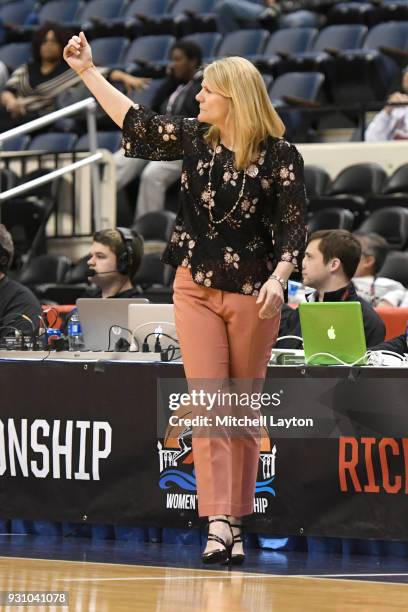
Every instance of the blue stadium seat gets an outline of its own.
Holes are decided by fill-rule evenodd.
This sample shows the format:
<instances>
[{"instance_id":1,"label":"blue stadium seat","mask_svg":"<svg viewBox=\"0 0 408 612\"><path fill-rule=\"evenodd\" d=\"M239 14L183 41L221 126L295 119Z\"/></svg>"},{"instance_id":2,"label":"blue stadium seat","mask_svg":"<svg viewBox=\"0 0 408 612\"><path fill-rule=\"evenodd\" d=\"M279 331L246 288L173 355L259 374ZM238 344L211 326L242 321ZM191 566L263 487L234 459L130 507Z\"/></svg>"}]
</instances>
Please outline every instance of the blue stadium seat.
<instances>
[{"instance_id":1,"label":"blue stadium seat","mask_svg":"<svg viewBox=\"0 0 408 612\"><path fill-rule=\"evenodd\" d=\"M294 54L306 51L311 48L312 44L318 33L317 28L313 28L299 27L301 28L281 29L271 34L261 57L258 58L256 62L259 69L276 74L280 73L279 65Z\"/></svg>"},{"instance_id":2,"label":"blue stadium seat","mask_svg":"<svg viewBox=\"0 0 408 612\"><path fill-rule=\"evenodd\" d=\"M262 54L267 40L269 36L269 32L267 30L259 29L249 29L245 30L238 30L225 35L216 53L216 57L220 58L230 56L242 56L248 59L255 58Z\"/></svg>"},{"instance_id":3,"label":"blue stadium seat","mask_svg":"<svg viewBox=\"0 0 408 612\"><path fill-rule=\"evenodd\" d=\"M119 149L121 144L121 140L122 132L117 130L118 131L105 132L97 131L97 140L98 148L103 149L107 149L113 153ZM79 138L75 146L75 151L89 151L89 146L88 133Z\"/></svg>"},{"instance_id":4,"label":"blue stadium seat","mask_svg":"<svg viewBox=\"0 0 408 612\"><path fill-rule=\"evenodd\" d=\"M78 18L81 24L81 29L85 30L90 36L95 35L103 35L110 31L113 20L119 19L125 9L126 0L91 0L85 4Z\"/></svg>"},{"instance_id":5,"label":"blue stadium seat","mask_svg":"<svg viewBox=\"0 0 408 612\"><path fill-rule=\"evenodd\" d=\"M374 23L376 18L376 14L375 7L369 2L338 2L328 11L328 24L361 24L370 25Z\"/></svg>"},{"instance_id":6,"label":"blue stadium seat","mask_svg":"<svg viewBox=\"0 0 408 612\"><path fill-rule=\"evenodd\" d=\"M49 21L62 23L66 26L78 26L79 24L77 17L80 11L81 3L77 0L65 0L62 2L59 0L51 0L42 6L38 13L38 22L41 24Z\"/></svg>"},{"instance_id":7,"label":"blue stadium seat","mask_svg":"<svg viewBox=\"0 0 408 612\"><path fill-rule=\"evenodd\" d=\"M44 133L33 137L28 147L28 150L53 152L57 153L69 151L73 150L78 137L74 134L53 132L54 133Z\"/></svg>"},{"instance_id":8,"label":"blue stadium seat","mask_svg":"<svg viewBox=\"0 0 408 612\"><path fill-rule=\"evenodd\" d=\"M289 72L276 78L272 83L269 89L269 95L274 105L277 109L286 127L286 135L289 140L301 141L307 139L309 129L312 123L313 117L310 111L301 110L299 107L317 104L322 91L325 79L324 74L317 72ZM292 106L295 103L295 109L290 111L288 107Z\"/></svg>"},{"instance_id":9,"label":"blue stadium seat","mask_svg":"<svg viewBox=\"0 0 408 612\"><path fill-rule=\"evenodd\" d=\"M185 40L193 42L197 44L201 48L203 56L203 63L209 63L214 56L222 40L222 35L217 32L201 32L185 36L180 40Z\"/></svg>"},{"instance_id":10,"label":"blue stadium seat","mask_svg":"<svg viewBox=\"0 0 408 612\"><path fill-rule=\"evenodd\" d=\"M318 72L292 72L280 76L272 82L269 92L270 97L275 106L284 106L286 100L290 97L301 99L311 102L317 101L320 91L324 81L324 75Z\"/></svg>"},{"instance_id":11,"label":"blue stadium seat","mask_svg":"<svg viewBox=\"0 0 408 612\"><path fill-rule=\"evenodd\" d=\"M26 150L30 142L30 137L27 135L19 135L9 139L0 145L0 150L7 151L21 151Z\"/></svg>"},{"instance_id":12,"label":"blue stadium seat","mask_svg":"<svg viewBox=\"0 0 408 612\"><path fill-rule=\"evenodd\" d=\"M115 25L120 27L118 32L127 34L130 38L134 38L137 36L142 34L144 30L144 23L143 16L147 19L157 17L168 12L168 7L172 4L172 0L131 0L131 2L126 6L122 16L115 20Z\"/></svg>"},{"instance_id":13,"label":"blue stadium seat","mask_svg":"<svg viewBox=\"0 0 408 612\"><path fill-rule=\"evenodd\" d=\"M376 19L379 23L384 22L389 20L394 21L408 21L408 4L406 0L384 0L380 4L376 6Z\"/></svg>"},{"instance_id":14,"label":"blue stadium seat","mask_svg":"<svg viewBox=\"0 0 408 612\"><path fill-rule=\"evenodd\" d=\"M129 45L129 40L123 37L104 37L100 38L92 39L92 54L94 63L98 66L107 66L114 67L120 65L127 49Z\"/></svg>"},{"instance_id":15,"label":"blue stadium seat","mask_svg":"<svg viewBox=\"0 0 408 612\"><path fill-rule=\"evenodd\" d=\"M17 43L11 43L4 45L0 48L0 60L6 65L10 72L14 71L17 68L31 59L31 43L23 42Z\"/></svg>"},{"instance_id":16,"label":"blue stadium seat","mask_svg":"<svg viewBox=\"0 0 408 612\"><path fill-rule=\"evenodd\" d=\"M144 36L133 41L128 49L124 60L124 64L129 72L138 67L152 66L163 67L167 64L171 47L177 41L173 36L165 35L160 35L156 36Z\"/></svg>"},{"instance_id":17,"label":"blue stadium seat","mask_svg":"<svg viewBox=\"0 0 408 612\"><path fill-rule=\"evenodd\" d=\"M402 53L405 57L405 63L408 49L408 22L387 22L373 27L368 33L362 49L344 52L337 57L334 66L328 65L326 73L334 99L337 103L350 102L350 92L353 91L353 99L363 102L377 100L383 101L389 91L391 86L399 80L400 69L399 64L399 54Z\"/></svg>"},{"instance_id":18,"label":"blue stadium seat","mask_svg":"<svg viewBox=\"0 0 408 612\"><path fill-rule=\"evenodd\" d=\"M171 33L178 37L184 35L195 32L215 31L216 27L214 10L215 0L176 0L168 6L168 11L160 15L150 16L145 20L144 29L150 33Z\"/></svg>"},{"instance_id":19,"label":"blue stadium seat","mask_svg":"<svg viewBox=\"0 0 408 612\"><path fill-rule=\"evenodd\" d=\"M309 27L316 28L320 27L321 23L321 15L315 12L308 10L299 10L281 16L279 19L279 28L283 28L286 29L290 28Z\"/></svg>"},{"instance_id":20,"label":"blue stadium seat","mask_svg":"<svg viewBox=\"0 0 408 612\"><path fill-rule=\"evenodd\" d=\"M32 22L34 18L34 2L31 0L22 0L20 1L10 2L0 7L0 20L5 27L7 27L20 26L28 24Z\"/></svg>"},{"instance_id":21,"label":"blue stadium seat","mask_svg":"<svg viewBox=\"0 0 408 612\"><path fill-rule=\"evenodd\" d=\"M358 24L352 25L334 25L323 28L313 42L310 49L295 53L292 60L296 70L322 70L322 66L329 61L335 61L339 53L361 48L368 31L366 26Z\"/></svg>"}]
</instances>

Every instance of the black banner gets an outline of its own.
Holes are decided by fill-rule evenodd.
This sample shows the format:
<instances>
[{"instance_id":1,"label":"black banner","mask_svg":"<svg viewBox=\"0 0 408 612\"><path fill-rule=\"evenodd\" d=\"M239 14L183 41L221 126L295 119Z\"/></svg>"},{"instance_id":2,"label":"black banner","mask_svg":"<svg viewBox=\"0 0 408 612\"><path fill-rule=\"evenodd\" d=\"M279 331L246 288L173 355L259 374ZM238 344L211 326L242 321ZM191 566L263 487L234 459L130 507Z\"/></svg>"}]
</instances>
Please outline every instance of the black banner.
<instances>
[{"instance_id":1,"label":"black banner","mask_svg":"<svg viewBox=\"0 0 408 612\"><path fill-rule=\"evenodd\" d=\"M11 518L117 524L122 523L182 527L198 525L195 477L190 438L168 431L166 436L158 435L157 422L158 380L181 379L183 368L176 364L40 362L0 362L0 517ZM406 516L408 485L408 413L406 406L408 379L404 370L355 369L331 367L291 368L273 367L268 370L267 386L284 398L276 407L276 417L284 419L281 427L266 427L263 434L253 517L248 521L253 529L263 533L408 540ZM285 418L295 410L299 418L318 413L326 421L327 437L320 428L318 436L286 434Z\"/></svg>"}]
</instances>

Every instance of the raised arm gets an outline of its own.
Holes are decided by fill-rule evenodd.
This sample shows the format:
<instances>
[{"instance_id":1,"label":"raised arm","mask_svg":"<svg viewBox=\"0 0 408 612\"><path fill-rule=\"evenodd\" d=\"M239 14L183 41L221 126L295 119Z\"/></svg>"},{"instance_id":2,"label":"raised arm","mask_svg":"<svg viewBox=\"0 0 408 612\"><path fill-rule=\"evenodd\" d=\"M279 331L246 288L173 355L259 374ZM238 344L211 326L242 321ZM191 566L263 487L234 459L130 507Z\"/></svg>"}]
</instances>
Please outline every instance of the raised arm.
<instances>
[{"instance_id":1,"label":"raised arm","mask_svg":"<svg viewBox=\"0 0 408 612\"><path fill-rule=\"evenodd\" d=\"M68 64L80 77L89 90L105 111L120 128L122 128L125 117L129 109L133 104L132 100L118 90L105 79L95 67L92 61L92 55L91 48L83 32L80 32L79 36L73 36L65 47L63 55L65 60Z\"/></svg>"}]
</instances>

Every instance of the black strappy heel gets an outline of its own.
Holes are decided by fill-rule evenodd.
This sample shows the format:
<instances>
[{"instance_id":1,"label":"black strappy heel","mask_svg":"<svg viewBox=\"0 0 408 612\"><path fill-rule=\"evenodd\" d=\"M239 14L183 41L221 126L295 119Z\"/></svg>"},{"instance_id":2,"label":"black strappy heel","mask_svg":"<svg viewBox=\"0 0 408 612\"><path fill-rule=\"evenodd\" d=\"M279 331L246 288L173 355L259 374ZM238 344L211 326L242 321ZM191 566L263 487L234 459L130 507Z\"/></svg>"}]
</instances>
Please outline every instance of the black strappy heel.
<instances>
[{"instance_id":1,"label":"black strappy heel","mask_svg":"<svg viewBox=\"0 0 408 612\"><path fill-rule=\"evenodd\" d=\"M215 541L221 544L223 548L218 549L202 554L202 559L203 563L208 564L222 563L229 562L231 556L231 552L233 545L234 538L229 521L226 519L213 519L208 522L208 525L215 522L222 522L226 523L230 527L231 537L231 543L229 543L219 536L215 534L209 533L208 536L208 541Z\"/></svg>"},{"instance_id":2,"label":"black strappy heel","mask_svg":"<svg viewBox=\"0 0 408 612\"><path fill-rule=\"evenodd\" d=\"M244 553L234 553L234 546L239 543L243 543L242 532L242 525L240 524L235 525L230 523L230 525L233 537L233 544L230 557L230 563L234 565L241 565L244 561L245 557ZM240 531L236 534L234 534L233 529L237 529Z\"/></svg>"}]
</instances>

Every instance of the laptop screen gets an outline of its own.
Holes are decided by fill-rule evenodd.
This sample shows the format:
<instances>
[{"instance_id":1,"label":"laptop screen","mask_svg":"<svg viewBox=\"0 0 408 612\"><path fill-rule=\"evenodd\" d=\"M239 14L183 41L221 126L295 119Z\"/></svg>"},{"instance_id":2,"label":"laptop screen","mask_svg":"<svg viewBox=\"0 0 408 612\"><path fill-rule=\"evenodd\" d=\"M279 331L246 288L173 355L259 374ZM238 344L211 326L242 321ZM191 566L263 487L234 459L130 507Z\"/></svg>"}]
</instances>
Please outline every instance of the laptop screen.
<instances>
[{"instance_id":1,"label":"laptop screen","mask_svg":"<svg viewBox=\"0 0 408 612\"><path fill-rule=\"evenodd\" d=\"M299 305L299 311L306 363L316 365L329 365L354 364L365 365L366 344L363 321L361 303L357 302L304 302Z\"/></svg>"}]
</instances>

